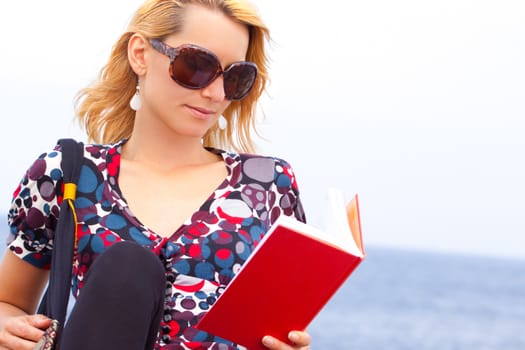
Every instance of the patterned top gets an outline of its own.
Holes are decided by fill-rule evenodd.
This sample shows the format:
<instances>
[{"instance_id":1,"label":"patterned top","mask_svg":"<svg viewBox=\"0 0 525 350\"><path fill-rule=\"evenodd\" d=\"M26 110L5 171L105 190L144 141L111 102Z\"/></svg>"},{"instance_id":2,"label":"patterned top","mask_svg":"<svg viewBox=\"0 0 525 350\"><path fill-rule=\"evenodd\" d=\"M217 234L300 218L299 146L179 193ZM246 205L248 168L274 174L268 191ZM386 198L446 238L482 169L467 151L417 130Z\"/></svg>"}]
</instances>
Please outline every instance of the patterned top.
<instances>
[{"instance_id":1,"label":"patterned top","mask_svg":"<svg viewBox=\"0 0 525 350\"><path fill-rule=\"evenodd\" d=\"M118 186L121 151L125 140L112 145L86 145L76 197L78 246L72 282L72 294L77 297L87 272L93 261L111 245L122 240L132 240L150 249L159 256L165 267L168 286L164 315L155 349L240 349L241 347L192 327L210 307L244 262L275 220L281 215L293 216L301 221L305 220L294 173L288 163L280 159L246 154L236 154L214 149L209 150L223 157L228 173L227 177L192 216L171 237L163 238L141 223L130 210ZM42 154L30 167L15 192L8 219L11 231L8 240L9 249L21 258L37 267L49 269L54 235L63 189L60 145L52 151Z\"/></svg>"}]
</instances>

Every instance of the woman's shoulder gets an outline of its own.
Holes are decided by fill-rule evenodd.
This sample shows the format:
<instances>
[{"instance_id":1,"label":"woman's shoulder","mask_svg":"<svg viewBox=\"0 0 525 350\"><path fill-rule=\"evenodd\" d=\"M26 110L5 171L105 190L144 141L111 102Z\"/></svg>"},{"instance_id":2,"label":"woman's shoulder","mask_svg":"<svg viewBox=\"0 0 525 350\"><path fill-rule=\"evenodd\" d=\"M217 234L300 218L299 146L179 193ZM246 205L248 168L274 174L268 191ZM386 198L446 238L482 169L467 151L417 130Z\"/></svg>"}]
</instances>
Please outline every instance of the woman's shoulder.
<instances>
[{"instance_id":1,"label":"woman's shoulder","mask_svg":"<svg viewBox=\"0 0 525 350\"><path fill-rule=\"evenodd\" d=\"M260 184L265 184L273 183L279 187L296 187L295 174L290 163L282 158L270 155L266 155L250 153L237 153L228 151L216 150L212 150L222 155L227 165L231 170L232 174L242 182L256 182Z\"/></svg>"},{"instance_id":2,"label":"woman's shoulder","mask_svg":"<svg viewBox=\"0 0 525 350\"><path fill-rule=\"evenodd\" d=\"M64 147L71 147L73 143L81 144L83 148L83 154L84 160L90 160L96 163L107 160L108 156L119 156L121 152L121 147L125 140L120 141L115 143L110 143L104 144L84 142L85 141L74 139L69 139L70 143L66 145L65 139L61 139L57 141L57 142L52 151L44 153L41 157L47 157L52 156L57 158L59 162L63 159Z\"/></svg>"},{"instance_id":3,"label":"woman's shoulder","mask_svg":"<svg viewBox=\"0 0 525 350\"><path fill-rule=\"evenodd\" d=\"M219 149L211 149L211 151L218 154L222 154L226 160L230 159L230 161L248 165L262 168L269 167L273 168L278 167L287 168L291 168L290 163L286 160L277 156L260 154L252 153L239 153L231 151L226 151Z\"/></svg>"},{"instance_id":4,"label":"woman's shoulder","mask_svg":"<svg viewBox=\"0 0 525 350\"><path fill-rule=\"evenodd\" d=\"M80 143L83 145L84 151L87 156L92 155L97 156L102 153L109 152L109 151L118 153L120 151L121 147L126 140L122 140L114 143L99 144L101 143L90 143L75 139L61 139L57 141L53 151L57 151L61 152L65 144L65 140L69 140L73 142Z\"/></svg>"},{"instance_id":5,"label":"woman's shoulder","mask_svg":"<svg viewBox=\"0 0 525 350\"><path fill-rule=\"evenodd\" d=\"M56 181L60 178L61 170L60 172L63 156L65 144L61 139L53 145L43 152L42 152L33 160L26 173L26 178L35 180L43 176L49 176ZM120 153L120 147L124 141L119 141L121 142L110 144L95 144L82 142L84 161L89 160L93 161L95 163L99 163L107 160L108 155L118 156ZM81 142L81 141L70 139L76 142Z\"/></svg>"}]
</instances>

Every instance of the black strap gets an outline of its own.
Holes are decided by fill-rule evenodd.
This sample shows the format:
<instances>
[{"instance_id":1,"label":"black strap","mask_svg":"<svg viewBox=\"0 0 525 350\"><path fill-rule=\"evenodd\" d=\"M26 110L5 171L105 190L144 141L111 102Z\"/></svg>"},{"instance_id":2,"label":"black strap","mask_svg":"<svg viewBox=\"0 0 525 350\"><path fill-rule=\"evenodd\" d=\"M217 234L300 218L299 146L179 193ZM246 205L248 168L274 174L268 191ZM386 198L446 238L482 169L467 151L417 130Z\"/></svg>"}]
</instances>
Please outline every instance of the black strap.
<instances>
[{"instance_id":1,"label":"black strap","mask_svg":"<svg viewBox=\"0 0 525 350\"><path fill-rule=\"evenodd\" d=\"M54 236L53 250L50 275L48 287L37 311L46 315L51 318L59 321L59 335L63 327L66 316L71 286L72 270L75 245L76 231L76 215L74 207L74 200L76 189L83 161L84 146L82 142L78 142L72 139L62 139L58 142L61 147L62 155L61 167L63 174L63 179L65 187L64 194L64 199L61 204L59 217ZM65 184L74 184L73 187Z\"/></svg>"}]
</instances>

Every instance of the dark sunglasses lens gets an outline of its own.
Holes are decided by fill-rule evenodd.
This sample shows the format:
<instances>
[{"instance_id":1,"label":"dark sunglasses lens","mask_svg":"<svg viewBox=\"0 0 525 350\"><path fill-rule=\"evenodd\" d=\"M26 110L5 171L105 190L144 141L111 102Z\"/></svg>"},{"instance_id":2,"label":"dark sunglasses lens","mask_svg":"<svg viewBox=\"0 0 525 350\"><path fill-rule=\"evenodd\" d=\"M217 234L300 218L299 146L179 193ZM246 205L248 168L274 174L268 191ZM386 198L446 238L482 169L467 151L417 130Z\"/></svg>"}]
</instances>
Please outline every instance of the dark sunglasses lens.
<instances>
[{"instance_id":1,"label":"dark sunglasses lens","mask_svg":"<svg viewBox=\"0 0 525 350\"><path fill-rule=\"evenodd\" d=\"M182 48L178 55L172 62L170 68L170 76L178 83L188 88L195 89L203 88L216 78L219 73L219 63L215 57L204 51L194 48Z\"/></svg>"},{"instance_id":2,"label":"dark sunglasses lens","mask_svg":"<svg viewBox=\"0 0 525 350\"><path fill-rule=\"evenodd\" d=\"M228 100L239 100L245 97L251 90L255 82L257 75L257 68L253 63L245 62L238 62L240 63L235 63L224 72L224 85L225 95Z\"/></svg>"}]
</instances>

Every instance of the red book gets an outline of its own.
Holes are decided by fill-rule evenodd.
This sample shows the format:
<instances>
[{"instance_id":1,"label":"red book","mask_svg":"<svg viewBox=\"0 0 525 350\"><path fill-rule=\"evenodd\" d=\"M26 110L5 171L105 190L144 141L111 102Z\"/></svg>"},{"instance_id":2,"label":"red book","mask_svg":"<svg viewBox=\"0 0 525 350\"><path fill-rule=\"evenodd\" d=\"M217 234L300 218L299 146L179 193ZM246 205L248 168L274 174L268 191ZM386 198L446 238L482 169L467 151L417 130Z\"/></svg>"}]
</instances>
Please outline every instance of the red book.
<instances>
[{"instance_id":1,"label":"red book","mask_svg":"<svg viewBox=\"0 0 525 350\"><path fill-rule=\"evenodd\" d=\"M261 341L264 335L270 335L287 342L290 330L304 330L352 273L365 257L362 242L358 200L357 195L346 205L340 192L332 190L329 203L329 229L322 231L284 215L278 219L212 307L199 321L197 328L244 346L251 350L266 350Z\"/></svg>"}]
</instances>

